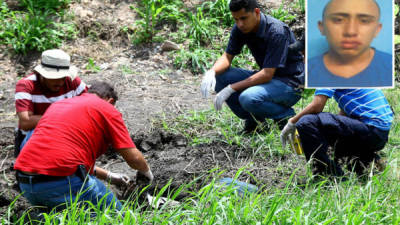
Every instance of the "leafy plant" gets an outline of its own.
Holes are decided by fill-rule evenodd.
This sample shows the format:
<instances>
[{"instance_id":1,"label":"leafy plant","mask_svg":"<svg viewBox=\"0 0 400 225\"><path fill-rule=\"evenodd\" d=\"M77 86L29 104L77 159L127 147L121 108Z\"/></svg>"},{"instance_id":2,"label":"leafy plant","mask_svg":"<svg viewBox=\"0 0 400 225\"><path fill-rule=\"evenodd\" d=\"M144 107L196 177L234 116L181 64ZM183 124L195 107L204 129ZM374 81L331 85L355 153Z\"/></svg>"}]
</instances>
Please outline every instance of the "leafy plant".
<instances>
[{"instance_id":1,"label":"leafy plant","mask_svg":"<svg viewBox=\"0 0 400 225\"><path fill-rule=\"evenodd\" d=\"M396 19L398 19L397 15L399 12L399 5L395 4L395 7L394 14L396 17ZM400 44L400 35L396 34L398 35L395 35L395 39L394 40L395 44Z\"/></svg>"},{"instance_id":2,"label":"leafy plant","mask_svg":"<svg viewBox=\"0 0 400 225\"><path fill-rule=\"evenodd\" d=\"M190 14L189 17L191 23L191 27L189 30L189 38L190 38L194 39L197 44L200 45L204 44L209 42L215 33L215 30L217 30L215 23L218 21L214 18L212 18L204 17L203 10L203 8L199 7L196 14Z\"/></svg>"},{"instance_id":3,"label":"leafy plant","mask_svg":"<svg viewBox=\"0 0 400 225\"><path fill-rule=\"evenodd\" d=\"M135 35L139 35L135 38L134 43L139 44L137 43L146 42L150 42L152 41L156 31L154 29L156 25L159 21L161 17L160 18L160 13L164 10L166 6L164 0L143 0L142 2L141 0L142 7L138 8L136 8L130 7L133 9L143 18L135 23L141 27L141 30Z\"/></svg>"},{"instance_id":4,"label":"leafy plant","mask_svg":"<svg viewBox=\"0 0 400 225\"><path fill-rule=\"evenodd\" d=\"M88 61L87 66L86 64L86 69L92 72L98 72L102 69L100 67L96 65L94 60L93 58L89 58Z\"/></svg>"},{"instance_id":5,"label":"leafy plant","mask_svg":"<svg viewBox=\"0 0 400 225\"><path fill-rule=\"evenodd\" d=\"M218 20L220 24L224 25L226 27L230 27L233 25L234 21L231 15L231 13L229 9L229 1L227 0L217 0L215 1L207 1L202 4L202 8L206 9L208 13L207 12L207 17L213 18Z\"/></svg>"},{"instance_id":6,"label":"leafy plant","mask_svg":"<svg viewBox=\"0 0 400 225\"><path fill-rule=\"evenodd\" d=\"M301 13L305 13L305 0L298 0L296 3L296 5L300 10Z\"/></svg>"},{"instance_id":7,"label":"leafy plant","mask_svg":"<svg viewBox=\"0 0 400 225\"><path fill-rule=\"evenodd\" d=\"M72 0L18 0L20 1L20 5L25 8L28 8L32 9L36 11L43 11L50 10L54 12L62 12L64 11L60 9L63 9L67 7L71 1Z\"/></svg>"},{"instance_id":8,"label":"leafy plant","mask_svg":"<svg viewBox=\"0 0 400 225\"><path fill-rule=\"evenodd\" d=\"M192 73L199 74L197 73L202 73L212 66L212 59L214 59L220 56L221 52L217 50L198 48L190 51L184 50L182 50L176 53L174 53L175 57L174 64L175 67L180 68L190 69Z\"/></svg>"},{"instance_id":9,"label":"leafy plant","mask_svg":"<svg viewBox=\"0 0 400 225\"><path fill-rule=\"evenodd\" d=\"M296 17L293 15L288 12L290 11L288 11L283 8L284 4L282 3L278 9L273 9L270 11L270 15L275 18L281 21L286 23L290 23L291 21L295 20Z\"/></svg>"},{"instance_id":10,"label":"leafy plant","mask_svg":"<svg viewBox=\"0 0 400 225\"><path fill-rule=\"evenodd\" d=\"M13 49L17 53L25 54L29 51L41 51L60 46L63 40L66 39L74 38L77 32L75 26L69 23L55 22L58 15L53 9L45 9L41 11L35 8L33 1L24 1L27 7L26 11L10 11L4 1L1 5L0 28L0 44L6 45Z\"/></svg>"}]
</instances>

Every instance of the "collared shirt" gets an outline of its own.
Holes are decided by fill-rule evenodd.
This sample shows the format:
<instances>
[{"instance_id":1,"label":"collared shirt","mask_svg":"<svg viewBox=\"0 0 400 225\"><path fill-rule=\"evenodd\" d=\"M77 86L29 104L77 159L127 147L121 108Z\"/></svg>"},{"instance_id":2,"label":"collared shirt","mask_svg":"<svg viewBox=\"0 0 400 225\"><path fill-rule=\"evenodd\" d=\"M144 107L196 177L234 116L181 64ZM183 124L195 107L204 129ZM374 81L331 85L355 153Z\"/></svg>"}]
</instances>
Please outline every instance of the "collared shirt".
<instances>
[{"instance_id":1,"label":"collared shirt","mask_svg":"<svg viewBox=\"0 0 400 225\"><path fill-rule=\"evenodd\" d=\"M390 130L390 127L393 120L393 113L387 100L384 95L382 91L378 89L317 89L314 95L323 95L329 97L329 98L333 96L338 103L339 107L345 112L347 116L361 121L382 130Z\"/></svg>"},{"instance_id":2,"label":"collared shirt","mask_svg":"<svg viewBox=\"0 0 400 225\"><path fill-rule=\"evenodd\" d=\"M267 68L277 68L273 77L286 83L290 80L299 81L295 77L296 75L300 75L304 70L303 58L300 52L296 52L288 51L288 46L296 41L294 35L288 26L282 22L274 18L260 13L260 22L258 30L256 33L250 33L246 34L242 33L236 25L236 23L232 29L228 45L226 49L226 53L233 55L239 54L245 44L248 46L260 69Z\"/></svg>"},{"instance_id":3,"label":"collared shirt","mask_svg":"<svg viewBox=\"0 0 400 225\"><path fill-rule=\"evenodd\" d=\"M22 150L17 159L14 168L17 170L46 175L55 176L67 176L71 175L75 172L78 165L85 165L87 172L93 169L96 159L107 151L110 144L114 149L136 148L125 125L120 112L111 104L94 94L85 93L80 96L59 101L52 104L40 120L32 136Z\"/></svg>"},{"instance_id":4,"label":"collared shirt","mask_svg":"<svg viewBox=\"0 0 400 225\"><path fill-rule=\"evenodd\" d=\"M35 115L43 115L47 108L53 103L57 101L72 97L77 96L83 93L87 92L87 86L79 77L75 77L73 80L69 77L66 78L64 84L58 92L51 92L46 89L42 87L36 75L33 73L18 81L16 85L15 96L15 100L16 112L31 111Z\"/></svg>"}]
</instances>

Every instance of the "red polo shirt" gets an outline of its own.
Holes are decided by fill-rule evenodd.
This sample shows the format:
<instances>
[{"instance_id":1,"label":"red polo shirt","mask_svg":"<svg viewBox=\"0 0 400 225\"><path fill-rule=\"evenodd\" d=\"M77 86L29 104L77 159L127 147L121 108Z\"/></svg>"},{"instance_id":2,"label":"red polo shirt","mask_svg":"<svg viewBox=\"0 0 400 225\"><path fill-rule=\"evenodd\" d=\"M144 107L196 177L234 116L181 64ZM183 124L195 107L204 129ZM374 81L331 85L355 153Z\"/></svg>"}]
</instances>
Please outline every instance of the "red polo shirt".
<instances>
[{"instance_id":1,"label":"red polo shirt","mask_svg":"<svg viewBox=\"0 0 400 225\"><path fill-rule=\"evenodd\" d=\"M76 170L78 165L83 164L88 171L94 166L96 159L106 151L110 144L115 149L136 147L133 142L123 121L121 113L116 110L114 106L93 94L85 93L80 96L55 102L48 109L39 122L32 136L22 150L17 159L15 164L14 169L22 171L54 176L65 176L72 175Z\"/></svg>"}]
</instances>

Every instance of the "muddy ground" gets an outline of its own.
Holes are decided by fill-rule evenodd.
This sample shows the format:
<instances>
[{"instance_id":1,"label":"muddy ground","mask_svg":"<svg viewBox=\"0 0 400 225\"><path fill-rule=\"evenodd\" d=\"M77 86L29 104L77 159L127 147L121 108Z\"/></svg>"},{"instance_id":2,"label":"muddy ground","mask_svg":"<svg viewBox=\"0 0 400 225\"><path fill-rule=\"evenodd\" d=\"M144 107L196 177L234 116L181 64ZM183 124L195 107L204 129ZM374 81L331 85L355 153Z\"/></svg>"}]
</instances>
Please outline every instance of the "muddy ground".
<instances>
[{"instance_id":1,"label":"muddy ground","mask_svg":"<svg viewBox=\"0 0 400 225\"><path fill-rule=\"evenodd\" d=\"M173 189L199 178L189 189L194 190L206 184L211 170L216 169L211 175L224 171L222 177L233 177L240 168L247 167L238 179L263 187L283 187L295 168L302 168L305 159L293 156L272 156L266 159L255 157L251 148L245 149L218 142L203 145L191 146L181 134L166 133L154 123L163 118L172 118L189 110L200 110L210 108L211 102L200 98L199 86L201 77L188 71L175 69L168 53L161 51L161 42L148 45L132 46L126 33L121 32L121 27L132 25L136 17L134 11L129 8L136 1L96 1L82 0L78 3L72 3L70 9L75 15L75 21L79 29L78 39L65 43L62 48L71 55L73 64L80 68L80 76L87 83L96 79L106 80L114 84L121 97L116 106L121 112L134 141L139 149L143 152L150 165L155 176L155 186L162 186L172 179L171 188ZM1 49L0 54L0 186L0 217L7 216L8 205L19 195L11 166L13 159L13 133L16 123L13 94L16 81L28 73L39 61L40 53L32 53L26 56L15 56ZM98 160L98 166L117 172L125 173L133 178L137 175L121 158L111 152ZM25 198L18 198L11 214L17 216L30 207ZM290 25L299 36L303 29L304 17L300 16L298 20ZM264 7L276 7L280 1L261 1ZM93 59L98 67L97 72L87 67L89 59ZM121 189L111 188L122 198L127 197ZM194 7L199 1L184 1L188 7ZM296 173L300 176L305 173L303 168Z\"/></svg>"}]
</instances>

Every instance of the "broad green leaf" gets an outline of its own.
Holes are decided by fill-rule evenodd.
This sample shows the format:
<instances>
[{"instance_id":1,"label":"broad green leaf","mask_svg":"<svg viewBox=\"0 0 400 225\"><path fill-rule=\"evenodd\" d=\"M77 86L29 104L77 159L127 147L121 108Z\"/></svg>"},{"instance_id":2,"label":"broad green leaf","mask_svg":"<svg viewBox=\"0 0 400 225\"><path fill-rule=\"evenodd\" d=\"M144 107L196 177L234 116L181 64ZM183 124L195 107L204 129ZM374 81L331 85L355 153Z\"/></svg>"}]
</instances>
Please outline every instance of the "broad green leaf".
<instances>
[{"instance_id":1,"label":"broad green leaf","mask_svg":"<svg viewBox=\"0 0 400 225\"><path fill-rule=\"evenodd\" d=\"M395 35L395 44L400 44L400 35Z\"/></svg>"}]
</instances>

